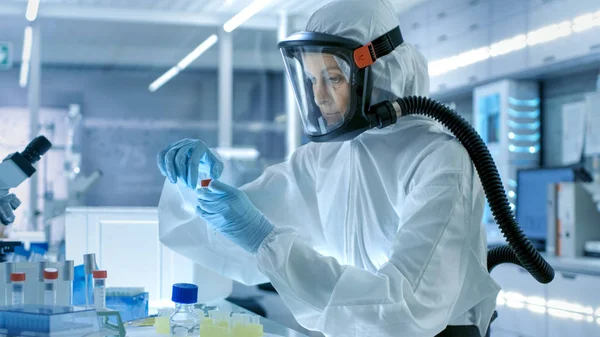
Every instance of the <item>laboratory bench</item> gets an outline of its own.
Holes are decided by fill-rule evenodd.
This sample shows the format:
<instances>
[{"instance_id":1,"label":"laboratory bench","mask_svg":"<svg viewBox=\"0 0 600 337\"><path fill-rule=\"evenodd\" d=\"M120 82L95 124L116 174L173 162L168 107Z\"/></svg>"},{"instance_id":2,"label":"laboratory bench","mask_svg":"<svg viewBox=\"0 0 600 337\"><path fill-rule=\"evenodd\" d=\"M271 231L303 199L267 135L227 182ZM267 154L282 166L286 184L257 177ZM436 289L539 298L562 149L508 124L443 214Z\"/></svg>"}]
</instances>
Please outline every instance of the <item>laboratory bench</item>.
<instances>
[{"instance_id":1,"label":"laboratory bench","mask_svg":"<svg viewBox=\"0 0 600 337\"><path fill-rule=\"evenodd\" d=\"M264 333L264 337L308 337L306 335L262 317L261 317L260 321L263 326ZM159 337L164 337L169 335L161 335L156 333L154 327L127 327L127 337L150 337L154 336ZM219 310L227 312L242 312L247 313L255 317L256 315L226 300L216 301L217 302L207 304L207 306L216 306Z\"/></svg>"},{"instance_id":2,"label":"laboratory bench","mask_svg":"<svg viewBox=\"0 0 600 337\"><path fill-rule=\"evenodd\" d=\"M498 297L497 304L498 317L491 326L492 337L559 337L600 336L600 259L590 257L570 258L542 255L555 270L555 278L550 284L542 284L536 281L529 273L519 266L507 264L496 267L491 274L492 278L501 286L502 290Z\"/></svg>"}]
</instances>

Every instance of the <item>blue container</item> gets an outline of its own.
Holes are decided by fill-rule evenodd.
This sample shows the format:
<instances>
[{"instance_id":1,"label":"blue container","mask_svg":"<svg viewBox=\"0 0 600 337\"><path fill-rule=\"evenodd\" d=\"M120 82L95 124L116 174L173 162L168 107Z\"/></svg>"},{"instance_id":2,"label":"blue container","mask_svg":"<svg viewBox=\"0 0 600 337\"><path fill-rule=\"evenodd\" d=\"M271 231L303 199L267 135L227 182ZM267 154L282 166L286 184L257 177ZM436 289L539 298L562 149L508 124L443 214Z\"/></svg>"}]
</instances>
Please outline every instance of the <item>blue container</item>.
<instances>
[{"instance_id":1,"label":"blue container","mask_svg":"<svg viewBox=\"0 0 600 337\"><path fill-rule=\"evenodd\" d=\"M74 267L73 293L73 305L78 306L85 306L85 273L83 265L79 265ZM92 289L93 285L93 281L88 284L88 293L91 294Z\"/></svg>"},{"instance_id":2,"label":"blue container","mask_svg":"<svg viewBox=\"0 0 600 337\"><path fill-rule=\"evenodd\" d=\"M126 288L118 289L120 288L108 288L107 293L106 304L107 308L118 311L120 314L123 321L131 321L147 317L149 308L149 292L134 292Z\"/></svg>"},{"instance_id":3,"label":"blue container","mask_svg":"<svg viewBox=\"0 0 600 337\"><path fill-rule=\"evenodd\" d=\"M53 336L74 337L80 337L100 330L98 319L95 311L90 309L77 308L71 307L57 306L24 305L19 307L9 306L0 307L0 335L7 336L28 336L49 337Z\"/></svg>"}]
</instances>

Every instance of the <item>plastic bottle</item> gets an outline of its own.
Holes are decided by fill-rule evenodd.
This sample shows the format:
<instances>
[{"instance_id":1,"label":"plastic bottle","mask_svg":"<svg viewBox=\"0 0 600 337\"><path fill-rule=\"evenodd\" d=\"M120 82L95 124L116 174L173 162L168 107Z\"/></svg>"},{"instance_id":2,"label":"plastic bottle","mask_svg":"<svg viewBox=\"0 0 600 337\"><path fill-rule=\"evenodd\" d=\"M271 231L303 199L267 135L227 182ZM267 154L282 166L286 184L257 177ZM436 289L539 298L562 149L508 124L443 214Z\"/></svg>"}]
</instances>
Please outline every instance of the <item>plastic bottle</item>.
<instances>
[{"instance_id":1,"label":"plastic bottle","mask_svg":"<svg viewBox=\"0 0 600 337\"><path fill-rule=\"evenodd\" d=\"M200 319L194 309L194 305L197 301L198 292L198 288L196 285L183 283L173 284L172 297L172 301L176 304L176 309L170 319L170 337L194 337L199 336L199 329Z\"/></svg>"},{"instance_id":2,"label":"plastic bottle","mask_svg":"<svg viewBox=\"0 0 600 337\"><path fill-rule=\"evenodd\" d=\"M22 306L24 303L24 285L26 278L26 273L12 273L10 278L12 285L12 306Z\"/></svg>"},{"instance_id":3,"label":"plastic bottle","mask_svg":"<svg viewBox=\"0 0 600 337\"><path fill-rule=\"evenodd\" d=\"M93 273L94 285L93 296L94 308L98 311L106 310L106 285L105 281L107 277L107 270L94 270Z\"/></svg>"},{"instance_id":4,"label":"plastic bottle","mask_svg":"<svg viewBox=\"0 0 600 337\"><path fill-rule=\"evenodd\" d=\"M58 278L58 270L54 268L46 268L43 273L44 281L44 305L53 306L56 304L56 282Z\"/></svg>"}]
</instances>

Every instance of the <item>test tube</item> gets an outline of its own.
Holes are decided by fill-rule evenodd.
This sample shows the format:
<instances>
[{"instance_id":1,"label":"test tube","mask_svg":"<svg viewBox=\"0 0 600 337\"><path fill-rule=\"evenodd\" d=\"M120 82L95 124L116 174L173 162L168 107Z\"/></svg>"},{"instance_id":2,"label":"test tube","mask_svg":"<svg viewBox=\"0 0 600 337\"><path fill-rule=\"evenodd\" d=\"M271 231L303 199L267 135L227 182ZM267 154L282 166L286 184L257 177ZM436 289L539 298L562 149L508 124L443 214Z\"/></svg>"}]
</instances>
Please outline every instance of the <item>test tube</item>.
<instances>
[{"instance_id":1,"label":"test tube","mask_svg":"<svg viewBox=\"0 0 600 337\"><path fill-rule=\"evenodd\" d=\"M47 267L48 269L48 263L45 261L39 261L35 263L37 263L38 271L38 278L39 282L44 282L45 278L44 277L44 273L46 269Z\"/></svg>"},{"instance_id":2,"label":"test tube","mask_svg":"<svg viewBox=\"0 0 600 337\"><path fill-rule=\"evenodd\" d=\"M12 273L10 278L12 285L12 306L22 306L24 303L24 285L26 278L26 273L20 273L14 272L16 273Z\"/></svg>"},{"instance_id":3,"label":"test tube","mask_svg":"<svg viewBox=\"0 0 600 337\"><path fill-rule=\"evenodd\" d=\"M106 286L105 281L107 277L107 270L93 270L94 286L94 307L97 311L106 309Z\"/></svg>"},{"instance_id":4,"label":"test tube","mask_svg":"<svg viewBox=\"0 0 600 337\"><path fill-rule=\"evenodd\" d=\"M155 330L156 334L163 335L168 335L170 332L170 317L174 311L173 308L160 308L162 309L158 309L158 314L156 318L155 316Z\"/></svg>"},{"instance_id":5,"label":"test tube","mask_svg":"<svg viewBox=\"0 0 600 337\"><path fill-rule=\"evenodd\" d=\"M58 270L54 268L46 268L44 271L44 305L50 306L54 306L56 303L56 284L58 277Z\"/></svg>"},{"instance_id":6,"label":"test tube","mask_svg":"<svg viewBox=\"0 0 600 337\"><path fill-rule=\"evenodd\" d=\"M92 276L94 270L97 270L95 255L94 252L90 254L84 254L84 261L85 283L85 294L86 306L90 306L91 302L91 298L90 291L92 284Z\"/></svg>"},{"instance_id":7,"label":"test tube","mask_svg":"<svg viewBox=\"0 0 600 337\"><path fill-rule=\"evenodd\" d=\"M232 316L232 337L252 337L248 335L248 326L250 322L250 317L248 314L238 313L234 313Z\"/></svg>"},{"instance_id":8,"label":"test tube","mask_svg":"<svg viewBox=\"0 0 600 337\"><path fill-rule=\"evenodd\" d=\"M67 260L69 261L64 261L63 264L62 277L63 281L68 282L68 286L67 303L68 306L72 306L73 302L73 291L74 269L74 261L72 260Z\"/></svg>"},{"instance_id":9,"label":"test tube","mask_svg":"<svg viewBox=\"0 0 600 337\"><path fill-rule=\"evenodd\" d=\"M260 316L250 316L249 319L250 321L248 325L247 335L250 337L260 337L264 335L264 330L263 326L260 322Z\"/></svg>"},{"instance_id":10,"label":"test tube","mask_svg":"<svg viewBox=\"0 0 600 337\"><path fill-rule=\"evenodd\" d=\"M11 276L15 271L15 264L11 262L6 262L2 264L4 264L5 286L5 295L4 293L5 298L4 305L7 306L11 304L10 299L10 294Z\"/></svg>"}]
</instances>

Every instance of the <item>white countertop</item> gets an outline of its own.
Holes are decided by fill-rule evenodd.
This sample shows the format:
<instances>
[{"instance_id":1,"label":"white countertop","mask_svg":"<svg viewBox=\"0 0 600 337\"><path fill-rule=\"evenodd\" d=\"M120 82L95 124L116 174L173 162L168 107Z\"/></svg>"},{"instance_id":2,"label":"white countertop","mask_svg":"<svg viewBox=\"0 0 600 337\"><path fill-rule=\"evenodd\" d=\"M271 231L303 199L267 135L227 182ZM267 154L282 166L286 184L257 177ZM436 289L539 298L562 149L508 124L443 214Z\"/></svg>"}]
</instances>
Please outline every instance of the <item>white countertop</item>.
<instances>
[{"instance_id":1,"label":"white countertop","mask_svg":"<svg viewBox=\"0 0 600 337\"><path fill-rule=\"evenodd\" d=\"M168 335L157 334L154 327L139 327L135 328L131 328L127 329L126 337L168 337ZM297 337L306 336L299 333L290 330L288 334L284 335L278 335L266 333L262 337Z\"/></svg>"},{"instance_id":2,"label":"white countertop","mask_svg":"<svg viewBox=\"0 0 600 337\"><path fill-rule=\"evenodd\" d=\"M555 270L562 271L566 271L575 273L579 273L596 275L600 275L600 258L584 257L571 258L551 256L547 256L544 254L542 254L546 260Z\"/></svg>"}]
</instances>

